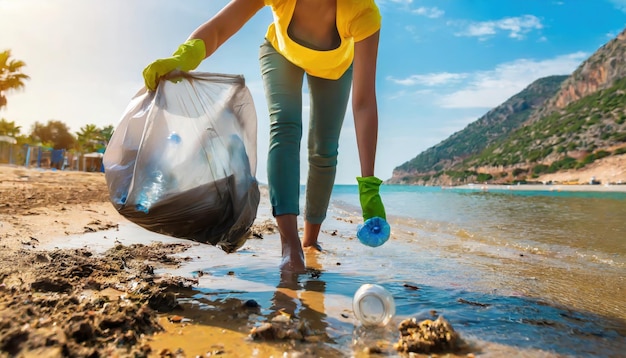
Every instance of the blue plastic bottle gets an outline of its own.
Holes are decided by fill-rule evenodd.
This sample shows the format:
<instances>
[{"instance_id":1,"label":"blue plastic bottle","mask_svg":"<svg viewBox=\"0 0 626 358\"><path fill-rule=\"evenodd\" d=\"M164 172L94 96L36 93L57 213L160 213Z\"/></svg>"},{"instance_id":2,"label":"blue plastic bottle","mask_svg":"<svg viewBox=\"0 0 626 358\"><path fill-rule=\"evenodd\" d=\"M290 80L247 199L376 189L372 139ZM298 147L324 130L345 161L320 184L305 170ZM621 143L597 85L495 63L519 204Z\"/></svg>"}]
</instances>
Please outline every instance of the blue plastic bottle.
<instances>
[{"instance_id":1,"label":"blue plastic bottle","mask_svg":"<svg viewBox=\"0 0 626 358\"><path fill-rule=\"evenodd\" d=\"M372 217L357 227L357 238L364 244L371 247L377 247L382 245L389 239L390 235L390 227L386 220L380 217Z\"/></svg>"}]
</instances>

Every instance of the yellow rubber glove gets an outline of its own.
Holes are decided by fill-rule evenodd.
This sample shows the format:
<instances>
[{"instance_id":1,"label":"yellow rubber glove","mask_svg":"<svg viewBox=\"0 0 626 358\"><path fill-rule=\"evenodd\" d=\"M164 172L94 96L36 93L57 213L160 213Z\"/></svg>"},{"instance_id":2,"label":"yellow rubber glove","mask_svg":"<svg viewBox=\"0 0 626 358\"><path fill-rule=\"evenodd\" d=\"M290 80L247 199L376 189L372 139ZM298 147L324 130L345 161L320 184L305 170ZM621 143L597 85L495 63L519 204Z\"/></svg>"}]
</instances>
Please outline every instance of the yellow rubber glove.
<instances>
[{"instance_id":1,"label":"yellow rubber glove","mask_svg":"<svg viewBox=\"0 0 626 358\"><path fill-rule=\"evenodd\" d=\"M206 56L206 49L204 41L200 39L191 39L182 44L171 57L159 59L148 65L143 71L143 75L146 88L152 91L156 89L161 78L174 70L178 70L186 72L193 70L199 66Z\"/></svg>"},{"instance_id":2,"label":"yellow rubber glove","mask_svg":"<svg viewBox=\"0 0 626 358\"><path fill-rule=\"evenodd\" d=\"M370 177L357 177L361 206L364 220L367 220L373 217L379 217L383 219L386 219L385 209L379 194L379 188L383 181L371 175Z\"/></svg>"}]
</instances>

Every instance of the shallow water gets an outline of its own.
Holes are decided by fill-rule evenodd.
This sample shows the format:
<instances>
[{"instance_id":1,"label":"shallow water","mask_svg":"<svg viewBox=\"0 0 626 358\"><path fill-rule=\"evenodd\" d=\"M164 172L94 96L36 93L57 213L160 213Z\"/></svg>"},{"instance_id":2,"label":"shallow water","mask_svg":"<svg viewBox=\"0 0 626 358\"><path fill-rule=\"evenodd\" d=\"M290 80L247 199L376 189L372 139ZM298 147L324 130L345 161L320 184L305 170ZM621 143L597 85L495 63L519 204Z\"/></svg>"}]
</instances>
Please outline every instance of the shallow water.
<instances>
[{"instance_id":1,"label":"shallow water","mask_svg":"<svg viewBox=\"0 0 626 358\"><path fill-rule=\"evenodd\" d=\"M397 323L408 316L423 319L442 314L471 346L471 351L482 356L621 356L626 350L626 225L626 199L620 195L610 196L573 194L452 192L433 189L383 187L383 194L392 227L392 237L388 243L375 249L361 245L354 237L358 200L354 193L355 187L338 188L321 236L324 253L307 252L307 265L320 271L295 277L279 275L280 248L277 235L267 235L263 240L251 239L236 253L228 254L208 245L196 245L181 255L195 258L170 274L198 277L198 286L181 300L185 307L184 316L196 323L173 337L164 336L153 343L156 347L176 342L189 355L206 353L225 330L240 344L240 356L268 356L277 352L313 351L317 356L358 356L364 346L381 339L391 342L398 341ZM244 339L250 329L280 310L307 320L314 330L321 333L320 342L293 346L289 343L261 344ZM363 283L377 283L388 289L396 299L397 315L385 329L367 330L359 326L352 313L352 295ZM86 246L95 251L109 248L116 239L125 244L158 240L182 241L150 233L132 224L122 224L118 231L92 233L68 240L64 245L74 247ZM235 308L250 298L260 303L257 315L238 316ZM268 208L261 206L259 220L269 219ZM215 339L198 340L201 335Z\"/></svg>"}]
</instances>

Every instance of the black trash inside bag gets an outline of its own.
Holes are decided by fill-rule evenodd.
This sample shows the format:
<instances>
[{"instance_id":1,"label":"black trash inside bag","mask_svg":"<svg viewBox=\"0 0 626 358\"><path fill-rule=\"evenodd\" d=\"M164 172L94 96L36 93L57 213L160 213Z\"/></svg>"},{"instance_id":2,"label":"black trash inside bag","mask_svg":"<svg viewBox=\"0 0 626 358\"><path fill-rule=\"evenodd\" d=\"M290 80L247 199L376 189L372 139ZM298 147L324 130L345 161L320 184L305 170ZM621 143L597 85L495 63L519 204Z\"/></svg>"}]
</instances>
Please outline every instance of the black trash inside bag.
<instances>
[{"instance_id":1,"label":"black trash inside bag","mask_svg":"<svg viewBox=\"0 0 626 358\"><path fill-rule=\"evenodd\" d=\"M250 229L256 217L260 194L255 176L256 166L256 114L252 98L242 76L193 72L179 73L176 82L161 81L156 92L147 92L144 88L134 96L114 132L105 152L103 159L110 200L122 216L150 231L218 246L227 252L233 252L243 245L250 235Z\"/></svg>"}]
</instances>

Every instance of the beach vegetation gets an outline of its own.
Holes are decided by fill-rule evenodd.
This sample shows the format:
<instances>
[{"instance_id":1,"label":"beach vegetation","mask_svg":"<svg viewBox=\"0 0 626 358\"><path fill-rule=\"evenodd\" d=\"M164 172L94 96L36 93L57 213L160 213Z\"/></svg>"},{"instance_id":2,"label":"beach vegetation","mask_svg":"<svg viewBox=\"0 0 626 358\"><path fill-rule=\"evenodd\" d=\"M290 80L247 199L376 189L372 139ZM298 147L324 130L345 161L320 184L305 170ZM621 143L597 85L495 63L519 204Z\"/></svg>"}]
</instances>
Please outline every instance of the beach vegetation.
<instances>
[{"instance_id":1,"label":"beach vegetation","mask_svg":"<svg viewBox=\"0 0 626 358\"><path fill-rule=\"evenodd\" d=\"M548 170L549 166L542 164L538 164L534 166L532 170L533 177L537 177L534 175L542 174L548 172Z\"/></svg>"},{"instance_id":2,"label":"beach vegetation","mask_svg":"<svg viewBox=\"0 0 626 358\"><path fill-rule=\"evenodd\" d=\"M619 132L614 134L613 139L617 142L626 142L626 132Z\"/></svg>"},{"instance_id":3,"label":"beach vegetation","mask_svg":"<svg viewBox=\"0 0 626 358\"><path fill-rule=\"evenodd\" d=\"M527 169L521 168L516 168L512 171L512 175L515 177L519 176L520 175L525 174L529 171Z\"/></svg>"},{"instance_id":4,"label":"beach vegetation","mask_svg":"<svg viewBox=\"0 0 626 358\"><path fill-rule=\"evenodd\" d=\"M74 147L76 140L70 132L69 127L64 122L56 120L50 120L45 124L36 121L29 138L35 143L39 143L40 145L54 149L70 149Z\"/></svg>"},{"instance_id":5,"label":"beach vegetation","mask_svg":"<svg viewBox=\"0 0 626 358\"><path fill-rule=\"evenodd\" d=\"M1 119L0 120L0 135L11 136L9 137L17 138L21 133L21 126L17 125L14 121L9 121L3 118Z\"/></svg>"},{"instance_id":6,"label":"beach vegetation","mask_svg":"<svg viewBox=\"0 0 626 358\"><path fill-rule=\"evenodd\" d=\"M445 174L449 176L451 178L459 181L464 182L470 177L474 177L478 175L479 174L475 171L470 170L458 171L450 170L452 171L446 171Z\"/></svg>"},{"instance_id":7,"label":"beach vegetation","mask_svg":"<svg viewBox=\"0 0 626 358\"><path fill-rule=\"evenodd\" d=\"M550 164L548 171L550 173L554 173L559 171L564 170L574 169L576 165L577 161L576 159L568 156L567 156L562 159L556 161Z\"/></svg>"},{"instance_id":8,"label":"beach vegetation","mask_svg":"<svg viewBox=\"0 0 626 358\"><path fill-rule=\"evenodd\" d=\"M478 173L476 180L477 182L482 183L486 182L494 178L493 177L491 174L485 173Z\"/></svg>"},{"instance_id":9,"label":"beach vegetation","mask_svg":"<svg viewBox=\"0 0 626 358\"><path fill-rule=\"evenodd\" d=\"M107 145L112 135L114 127L111 125L100 128L93 124L88 124L80 128L80 131L76 132L78 147L82 152L103 152Z\"/></svg>"}]
</instances>

